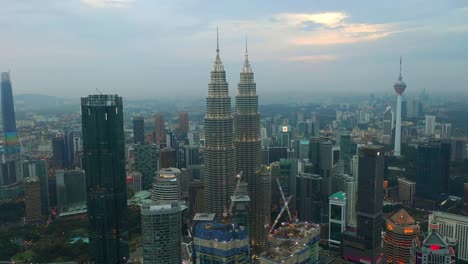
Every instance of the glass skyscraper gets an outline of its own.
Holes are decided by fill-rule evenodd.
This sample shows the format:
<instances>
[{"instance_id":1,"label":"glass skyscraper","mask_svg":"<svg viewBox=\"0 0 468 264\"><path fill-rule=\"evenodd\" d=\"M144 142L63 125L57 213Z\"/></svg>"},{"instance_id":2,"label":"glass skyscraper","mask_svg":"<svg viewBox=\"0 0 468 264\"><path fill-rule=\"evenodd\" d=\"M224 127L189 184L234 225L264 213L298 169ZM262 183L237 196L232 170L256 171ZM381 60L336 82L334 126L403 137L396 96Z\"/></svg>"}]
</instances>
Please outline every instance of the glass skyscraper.
<instances>
[{"instance_id":1,"label":"glass skyscraper","mask_svg":"<svg viewBox=\"0 0 468 264\"><path fill-rule=\"evenodd\" d=\"M12 86L9 72L3 72L1 75L1 81L0 85L1 89L1 105L3 125L4 141L4 147L2 150L2 160L0 174L0 185L7 185L22 180L21 166L20 161L20 147L17 135L15 114L13 97Z\"/></svg>"},{"instance_id":2,"label":"glass skyscraper","mask_svg":"<svg viewBox=\"0 0 468 264\"><path fill-rule=\"evenodd\" d=\"M104 95L100 94L81 98L84 165L86 176L87 211L89 222L89 248L92 261L98 263L118 263L125 262L129 256L127 221L127 196L125 162L122 98L115 95Z\"/></svg>"}]
</instances>

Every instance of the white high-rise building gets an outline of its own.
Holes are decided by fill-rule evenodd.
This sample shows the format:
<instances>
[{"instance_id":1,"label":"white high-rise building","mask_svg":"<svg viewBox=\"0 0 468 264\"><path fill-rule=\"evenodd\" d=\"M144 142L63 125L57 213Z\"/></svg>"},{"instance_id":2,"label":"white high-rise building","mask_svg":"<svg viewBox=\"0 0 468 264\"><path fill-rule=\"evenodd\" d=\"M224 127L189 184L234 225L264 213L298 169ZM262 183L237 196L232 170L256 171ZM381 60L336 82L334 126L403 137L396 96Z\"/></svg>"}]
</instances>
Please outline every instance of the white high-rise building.
<instances>
[{"instance_id":1,"label":"white high-rise building","mask_svg":"<svg viewBox=\"0 0 468 264\"><path fill-rule=\"evenodd\" d=\"M457 255L458 259L468 261L468 217L465 216L448 213L438 211L434 211L433 214L429 215L429 223L436 222L439 224L439 233L443 236L457 241L457 249L458 247Z\"/></svg>"},{"instance_id":2,"label":"white high-rise building","mask_svg":"<svg viewBox=\"0 0 468 264\"><path fill-rule=\"evenodd\" d=\"M436 121L436 116L430 115L426 115L425 118L425 134L426 136L430 136L434 135L435 131Z\"/></svg>"},{"instance_id":3,"label":"white high-rise building","mask_svg":"<svg viewBox=\"0 0 468 264\"><path fill-rule=\"evenodd\" d=\"M400 156L401 154L401 115L402 99L402 95L406 88L406 84L403 80L401 72L402 70L402 59L400 56L400 72L398 80L394 85L394 89L397 94L397 105L396 120L395 137L394 156Z\"/></svg>"}]
</instances>

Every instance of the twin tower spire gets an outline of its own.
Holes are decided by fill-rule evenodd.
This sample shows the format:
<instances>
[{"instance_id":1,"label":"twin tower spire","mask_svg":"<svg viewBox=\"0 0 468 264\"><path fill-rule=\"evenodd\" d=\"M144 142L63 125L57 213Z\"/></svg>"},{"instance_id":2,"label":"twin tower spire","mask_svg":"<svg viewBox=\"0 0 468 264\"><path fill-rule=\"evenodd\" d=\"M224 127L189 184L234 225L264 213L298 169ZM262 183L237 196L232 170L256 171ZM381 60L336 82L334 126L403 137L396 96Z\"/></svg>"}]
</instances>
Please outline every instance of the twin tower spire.
<instances>
[{"instance_id":1,"label":"twin tower spire","mask_svg":"<svg viewBox=\"0 0 468 264\"><path fill-rule=\"evenodd\" d=\"M216 58L213 66L213 70L215 71L218 70L224 70L220 57L219 40L219 32L217 27L217 39ZM245 43L245 57L244 64L242 69L242 73L250 73L253 71L252 70L248 57L248 43L247 38L246 36Z\"/></svg>"}]
</instances>

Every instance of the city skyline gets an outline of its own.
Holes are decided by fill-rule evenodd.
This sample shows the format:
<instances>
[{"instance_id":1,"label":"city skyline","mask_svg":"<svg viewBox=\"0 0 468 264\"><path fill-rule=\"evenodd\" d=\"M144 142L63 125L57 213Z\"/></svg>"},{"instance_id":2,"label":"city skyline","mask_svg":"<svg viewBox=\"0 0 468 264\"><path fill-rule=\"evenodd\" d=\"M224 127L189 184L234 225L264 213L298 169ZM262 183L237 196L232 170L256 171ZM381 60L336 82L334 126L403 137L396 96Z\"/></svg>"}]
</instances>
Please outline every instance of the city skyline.
<instances>
[{"instance_id":1,"label":"city skyline","mask_svg":"<svg viewBox=\"0 0 468 264\"><path fill-rule=\"evenodd\" d=\"M17 93L40 93L68 97L77 97L92 93L98 88L104 93L116 93L130 99L166 97L178 91L202 97L206 95L204 85L209 77L206 73L216 28L220 27L220 42L223 47L226 72L237 72L242 65L238 58L242 56L244 35L249 35L249 46L255 60L257 81L269 89L259 93L260 97L269 93L281 93L285 87L296 92L313 93L353 91L358 92L386 92L399 73L394 65L399 54L405 57L405 74L412 90L419 91L425 88L430 92L442 88L447 91L462 92L468 78L460 71L467 66L467 53L463 48L467 43L468 6L460 1L395 3L375 3L368 1L348 3L326 3L298 1L292 4L259 2L253 3L221 3L217 5L201 4L191 0L183 5L178 2L153 2L137 0L87 0L66 2L51 0L44 3L26 3L18 1L3 4L0 19L4 23L6 40L0 44L4 59L0 65L5 71L11 68ZM236 83L236 75L227 75L227 82ZM181 71L187 78L176 78ZM18 22L17 17L27 22Z\"/></svg>"}]
</instances>

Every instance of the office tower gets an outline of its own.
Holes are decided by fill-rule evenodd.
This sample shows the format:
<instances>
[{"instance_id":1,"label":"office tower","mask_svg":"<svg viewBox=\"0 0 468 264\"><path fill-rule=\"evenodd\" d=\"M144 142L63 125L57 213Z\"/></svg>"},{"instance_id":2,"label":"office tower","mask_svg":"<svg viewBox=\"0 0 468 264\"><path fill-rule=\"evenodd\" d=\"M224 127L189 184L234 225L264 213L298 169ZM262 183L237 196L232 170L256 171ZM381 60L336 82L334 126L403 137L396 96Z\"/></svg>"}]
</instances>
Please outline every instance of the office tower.
<instances>
[{"instance_id":1,"label":"office tower","mask_svg":"<svg viewBox=\"0 0 468 264\"><path fill-rule=\"evenodd\" d=\"M201 165L200 154L200 152L199 147L195 146L185 146L185 155L186 155L185 159L187 168L190 168L190 166L195 165Z\"/></svg>"},{"instance_id":2,"label":"office tower","mask_svg":"<svg viewBox=\"0 0 468 264\"><path fill-rule=\"evenodd\" d=\"M464 183L464 200L463 198L464 204L464 208L465 214L468 214L468 183Z\"/></svg>"},{"instance_id":3,"label":"office tower","mask_svg":"<svg viewBox=\"0 0 468 264\"><path fill-rule=\"evenodd\" d=\"M442 138L450 140L452 138L453 134L453 127L451 123L444 123L442 129Z\"/></svg>"},{"instance_id":4,"label":"office tower","mask_svg":"<svg viewBox=\"0 0 468 264\"><path fill-rule=\"evenodd\" d=\"M402 204L413 208L415 195L416 187L416 182L411 181L403 178L398 178L398 189L399 199Z\"/></svg>"},{"instance_id":5,"label":"office tower","mask_svg":"<svg viewBox=\"0 0 468 264\"><path fill-rule=\"evenodd\" d=\"M201 213L205 211L204 208L204 185L203 181L197 180L193 180L189 185L189 201L190 219L194 219L193 218L197 213Z\"/></svg>"},{"instance_id":6,"label":"office tower","mask_svg":"<svg viewBox=\"0 0 468 264\"><path fill-rule=\"evenodd\" d=\"M285 147L269 147L268 150L268 164L279 161L282 159L287 159L288 155L288 149Z\"/></svg>"},{"instance_id":7,"label":"office tower","mask_svg":"<svg viewBox=\"0 0 468 264\"><path fill-rule=\"evenodd\" d=\"M270 164L271 178L271 201L272 205L278 209L282 207L283 202L277 182L279 182L283 190L284 194L286 198L293 194L293 198L289 205L291 211L295 211L296 182L296 178L298 171L297 160L282 159L278 162L274 162Z\"/></svg>"},{"instance_id":8,"label":"office tower","mask_svg":"<svg viewBox=\"0 0 468 264\"><path fill-rule=\"evenodd\" d=\"M86 192L85 175L84 171L80 170L56 170L56 178L57 198L57 202L58 212L61 213L69 211L73 211L75 207L76 208L83 207L86 202Z\"/></svg>"},{"instance_id":9,"label":"office tower","mask_svg":"<svg viewBox=\"0 0 468 264\"><path fill-rule=\"evenodd\" d=\"M78 149L76 145L77 144L76 140L80 141L79 140L79 137L75 137L76 134L75 131L65 131L63 136L64 152L64 166L63 168L71 169L75 169L75 152L79 150Z\"/></svg>"},{"instance_id":10,"label":"office tower","mask_svg":"<svg viewBox=\"0 0 468 264\"><path fill-rule=\"evenodd\" d=\"M20 158L20 153L21 149L17 135L15 114L13 98L12 86L9 72L2 72L0 85L1 91L1 104L3 127L3 131L4 149L2 154L2 158L0 176L0 185L8 185L22 180L22 174Z\"/></svg>"},{"instance_id":11,"label":"office tower","mask_svg":"<svg viewBox=\"0 0 468 264\"><path fill-rule=\"evenodd\" d=\"M315 223L321 223L322 208L321 197L321 187L322 179L320 175L307 173L299 173L296 177L297 182L296 185L296 202L298 214L298 218L303 221L307 221Z\"/></svg>"},{"instance_id":12,"label":"office tower","mask_svg":"<svg viewBox=\"0 0 468 264\"><path fill-rule=\"evenodd\" d=\"M436 116L430 115L426 115L425 118L425 135L428 136L432 136L435 134L436 120Z\"/></svg>"},{"instance_id":13,"label":"office tower","mask_svg":"<svg viewBox=\"0 0 468 264\"><path fill-rule=\"evenodd\" d=\"M138 116L140 117L133 117L133 138L134 144L140 143L141 144L145 144L145 134L144 125L145 125L144 121L144 117Z\"/></svg>"},{"instance_id":14,"label":"office tower","mask_svg":"<svg viewBox=\"0 0 468 264\"><path fill-rule=\"evenodd\" d=\"M318 137L320 136L319 125L319 121L315 118L316 119L308 120L306 122L306 138L314 137Z\"/></svg>"},{"instance_id":15,"label":"office tower","mask_svg":"<svg viewBox=\"0 0 468 264\"><path fill-rule=\"evenodd\" d=\"M334 184L333 192L342 191L346 194L346 225L349 227L356 228L356 224L357 218L356 213L357 191L357 180L353 176L346 174L339 174L333 176L333 186Z\"/></svg>"},{"instance_id":16,"label":"office tower","mask_svg":"<svg viewBox=\"0 0 468 264\"><path fill-rule=\"evenodd\" d=\"M250 197L251 221L250 226L252 231L248 230L251 236L251 243L253 254L260 254L262 249L262 244L266 244L267 240L264 230L264 225L269 223L265 221L265 210L262 209L267 205L260 202L265 202L269 197L270 193L263 189L262 180L264 176L260 175L261 163L261 146L260 123L260 114L258 108L258 97L256 94L256 84L254 80L254 74L248 58L247 44L246 42L245 60L240 75L236 98L235 127L236 172L242 172L243 180L247 181L248 195Z\"/></svg>"},{"instance_id":17,"label":"office tower","mask_svg":"<svg viewBox=\"0 0 468 264\"><path fill-rule=\"evenodd\" d=\"M333 143L330 141L322 141L319 145L319 154L320 152L318 167L319 173L322 178L322 182L321 186L322 188L321 192L322 196L322 222L328 222L328 212L329 206L328 204L329 200L328 198L331 194L331 176L332 168L334 164L334 159L333 155L334 151Z\"/></svg>"},{"instance_id":18,"label":"office tower","mask_svg":"<svg viewBox=\"0 0 468 264\"><path fill-rule=\"evenodd\" d=\"M176 167L177 165L177 153L175 149L171 148L165 148L159 150L159 168L165 168Z\"/></svg>"},{"instance_id":19,"label":"office tower","mask_svg":"<svg viewBox=\"0 0 468 264\"><path fill-rule=\"evenodd\" d=\"M340 191L333 194L329 197L329 230L328 234L329 240L329 246L339 246L341 243L341 234L346 228L346 212L348 209L346 208L347 200L346 193Z\"/></svg>"},{"instance_id":20,"label":"office tower","mask_svg":"<svg viewBox=\"0 0 468 264\"><path fill-rule=\"evenodd\" d=\"M207 263L228 264L232 263L239 264L246 264L250 262L249 253L249 237L244 227L236 224L226 224L210 222L200 222L194 226L193 243L193 254L195 263Z\"/></svg>"},{"instance_id":21,"label":"office tower","mask_svg":"<svg viewBox=\"0 0 468 264\"><path fill-rule=\"evenodd\" d=\"M413 240L411 249L410 250L411 256L410 263L415 264L455 264L455 252L452 246L453 246L455 242L443 236L439 232L439 225L435 223L429 223L429 231L427 235L421 234L423 235L418 236Z\"/></svg>"},{"instance_id":22,"label":"office tower","mask_svg":"<svg viewBox=\"0 0 468 264\"><path fill-rule=\"evenodd\" d=\"M342 235L342 257L346 259L358 262L366 261L371 264L379 263L381 259L380 253L381 249L382 216L383 198L384 151L383 146L368 145L370 146L363 146L359 148L359 168L357 207L357 232L345 231Z\"/></svg>"},{"instance_id":23,"label":"office tower","mask_svg":"<svg viewBox=\"0 0 468 264\"><path fill-rule=\"evenodd\" d=\"M55 173L52 173L48 175L48 197L50 209L57 206L57 184L56 177Z\"/></svg>"},{"instance_id":24,"label":"office tower","mask_svg":"<svg viewBox=\"0 0 468 264\"><path fill-rule=\"evenodd\" d=\"M155 115L155 141L158 146L165 143L166 141L166 128L165 124L164 115L160 113L159 113Z\"/></svg>"},{"instance_id":25,"label":"office tower","mask_svg":"<svg viewBox=\"0 0 468 264\"><path fill-rule=\"evenodd\" d=\"M391 107L387 107L387 108L383 115L383 130L381 142L384 144L388 144L387 145L391 143L393 126L393 113Z\"/></svg>"},{"instance_id":26,"label":"office tower","mask_svg":"<svg viewBox=\"0 0 468 264\"><path fill-rule=\"evenodd\" d=\"M230 203L230 195L232 195L235 185L234 181L236 174L235 172L236 168L233 129L233 118L231 112L231 99L229 95L228 84L226 81L226 74L219 55L219 41L216 51L216 57L211 70L211 77L209 83L208 96L206 99L206 113L204 122L205 128L205 146L204 159L205 173L204 171L205 208L206 212L215 213L219 218Z\"/></svg>"},{"instance_id":27,"label":"office tower","mask_svg":"<svg viewBox=\"0 0 468 264\"><path fill-rule=\"evenodd\" d=\"M421 143L418 146L418 154L416 162L417 163L416 186L416 192L417 202L424 200L430 201L431 205L426 209L434 209L435 203L439 201L441 193L448 194L448 185L450 173L450 143L443 141L430 141Z\"/></svg>"},{"instance_id":28,"label":"office tower","mask_svg":"<svg viewBox=\"0 0 468 264\"><path fill-rule=\"evenodd\" d=\"M117 263L126 262L129 256L127 220L127 209L125 160L122 98L115 95L104 95L100 94L81 98L83 146L83 155L86 178L87 213L89 221L89 247L91 260L98 263Z\"/></svg>"},{"instance_id":29,"label":"office tower","mask_svg":"<svg viewBox=\"0 0 468 264\"><path fill-rule=\"evenodd\" d=\"M453 138L451 142L451 161L462 161L467 159L467 155L468 153L467 148L468 138L464 137L460 138Z\"/></svg>"},{"instance_id":30,"label":"office tower","mask_svg":"<svg viewBox=\"0 0 468 264\"><path fill-rule=\"evenodd\" d=\"M41 206L41 202L40 185L39 178L35 177L29 177L24 180L25 203L26 211L26 221L29 223L36 223L42 220Z\"/></svg>"},{"instance_id":31,"label":"office tower","mask_svg":"<svg viewBox=\"0 0 468 264\"><path fill-rule=\"evenodd\" d=\"M273 231L270 237L270 248L260 256L259 264L278 264L282 263L293 264L300 264L305 263L316 264L320 263L319 254L319 248L320 234L321 230L319 225L306 222L296 222L294 223L286 224Z\"/></svg>"},{"instance_id":32,"label":"office tower","mask_svg":"<svg viewBox=\"0 0 468 264\"><path fill-rule=\"evenodd\" d=\"M189 130L189 117L187 112L183 112L179 113L179 128L183 133L187 134Z\"/></svg>"},{"instance_id":33,"label":"office tower","mask_svg":"<svg viewBox=\"0 0 468 264\"><path fill-rule=\"evenodd\" d=\"M181 200L180 195L180 177L181 171L176 168L166 168L159 170L155 177L152 189L152 195L151 197L152 201L170 201L174 200L179 201Z\"/></svg>"},{"instance_id":34,"label":"office tower","mask_svg":"<svg viewBox=\"0 0 468 264\"><path fill-rule=\"evenodd\" d=\"M394 156L398 156L397 157L401 155L401 121L402 95L406 88L406 84L403 80L402 75L402 59L400 56L400 72L398 80L394 85L394 89L397 94L397 109L396 118L395 137Z\"/></svg>"},{"instance_id":35,"label":"office tower","mask_svg":"<svg viewBox=\"0 0 468 264\"><path fill-rule=\"evenodd\" d=\"M289 149L291 146L291 136L292 130L291 132L291 127L287 125L281 125L283 126L279 126L279 138L280 146Z\"/></svg>"},{"instance_id":36,"label":"office tower","mask_svg":"<svg viewBox=\"0 0 468 264\"><path fill-rule=\"evenodd\" d=\"M349 133L345 133L340 135L340 152L341 156L340 159L343 160L344 169L344 173L346 174L350 174L351 173L350 168L350 164L352 157L352 144L351 137Z\"/></svg>"},{"instance_id":37,"label":"office tower","mask_svg":"<svg viewBox=\"0 0 468 264\"><path fill-rule=\"evenodd\" d=\"M127 195L128 197L132 197L135 193L140 192L142 189L142 175L140 172L136 171L132 171L127 174L127 179L126 177L127 185Z\"/></svg>"},{"instance_id":38,"label":"office tower","mask_svg":"<svg viewBox=\"0 0 468 264\"><path fill-rule=\"evenodd\" d=\"M48 188L48 184L47 161L44 159L40 159L42 160L38 160L35 164L36 170L36 175L39 179L40 184L41 202L41 211L43 215L48 215L49 211L49 205Z\"/></svg>"},{"instance_id":39,"label":"office tower","mask_svg":"<svg viewBox=\"0 0 468 264\"><path fill-rule=\"evenodd\" d=\"M251 224L250 231L252 254L257 255L267 249L268 243L268 230L264 227L271 224L271 207L272 203L271 198L271 186L272 178L270 172L266 166L262 166L259 171L257 176L253 178L252 184L256 185L255 191L253 191L253 196L255 196L256 205L253 205L251 200L251 208L255 208L256 212L250 214Z\"/></svg>"},{"instance_id":40,"label":"office tower","mask_svg":"<svg viewBox=\"0 0 468 264\"><path fill-rule=\"evenodd\" d=\"M4 140L5 146L14 146L18 144L18 139L17 134L15 113L14 106L12 87L10 76L10 72L1 72L1 97L2 115L4 136Z\"/></svg>"},{"instance_id":41,"label":"office tower","mask_svg":"<svg viewBox=\"0 0 468 264\"><path fill-rule=\"evenodd\" d=\"M158 168L157 163L158 163L157 150L157 146L154 144L135 144L134 147L134 169L142 174L142 187L145 191L151 188L154 178Z\"/></svg>"},{"instance_id":42,"label":"office tower","mask_svg":"<svg viewBox=\"0 0 468 264\"><path fill-rule=\"evenodd\" d=\"M143 259L144 263L151 263L155 264L164 263L182 263L181 254L181 242L182 219L180 202L176 201L159 201L148 204L143 204L141 210L141 224L143 239Z\"/></svg>"},{"instance_id":43,"label":"office tower","mask_svg":"<svg viewBox=\"0 0 468 264\"><path fill-rule=\"evenodd\" d=\"M299 140L298 143L299 144L298 149L298 158L302 160L310 158L309 157L309 141L307 140Z\"/></svg>"},{"instance_id":44,"label":"office tower","mask_svg":"<svg viewBox=\"0 0 468 264\"><path fill-rule=\"evenodd\" d=\"M420 232L419 227L413 218L409 215L405 209L401 209L386 220L386 232L383 241L383 263L410 263L410 251L412 244L412 242Z\"/></svg>"},{"instance_id":45,"label":"office tower","mask_svg":"<svg viewBox=\"0 0 468 264\"><path fill-rule=\"evenodd\" d=\"M52 140L52 145L53 157L54 167L57 169L65 169L65 145L63 136L59 134L55 136Z\"/></svg>"},{"instance_id":46,"label":"office tower","mask_svg":"<svg viewBox=\"0 0 468 264\"><path fill-rule=\"evenodd\" d=\"M457 248L456 255L459 260L468 261L468 217L466 216L438 211L434 211L429 216L429 223L438 223L439 227L439 234L444 237L457 241Z\"/></svg>"}]
</instances>

